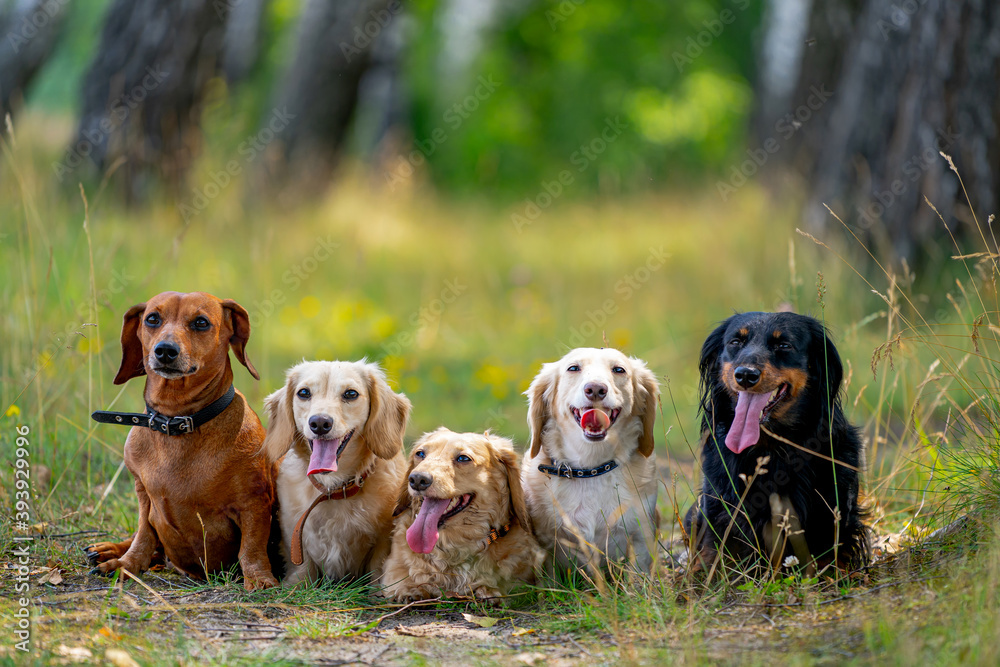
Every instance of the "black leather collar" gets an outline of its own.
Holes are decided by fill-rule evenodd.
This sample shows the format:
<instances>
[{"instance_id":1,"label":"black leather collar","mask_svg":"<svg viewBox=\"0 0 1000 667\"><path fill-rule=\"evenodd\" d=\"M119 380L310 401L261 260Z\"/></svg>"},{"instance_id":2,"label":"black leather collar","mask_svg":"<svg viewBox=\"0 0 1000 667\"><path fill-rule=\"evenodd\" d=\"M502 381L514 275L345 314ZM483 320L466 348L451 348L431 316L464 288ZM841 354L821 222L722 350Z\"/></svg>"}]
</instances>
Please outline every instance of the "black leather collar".
<instances>
[{"instance_id":1,"label":"black leather collar","mask_svg":"<svg viewBox=\"0 0 1000 667\"><path fill-rule=\"evenodd\" d=\"M191 433L196 429L221 414L231 403L235 396L234 386L230 385L226 392L218 399L193 415L171 417L158 413L147 405L145 413L133 413L102 411L95 411L92 415L92 419L100 423L144 427L171 436L183 435Z\"/></svg>"},{"instance_id":2,"label":"black leather collar","mask_svg":"<svg viewBox=\"0 0 1000 667\"><path fill-rule=\"evenodd\" d=\"M561 464L557 466L551 465L539 464L538 469L542 472L554 476L566 478L591 478L605 474L617 468L618 466L617 461L611 460L592 468L587 469L579 468L573 468L566 464Z\"/></svg>"}]
</instances>

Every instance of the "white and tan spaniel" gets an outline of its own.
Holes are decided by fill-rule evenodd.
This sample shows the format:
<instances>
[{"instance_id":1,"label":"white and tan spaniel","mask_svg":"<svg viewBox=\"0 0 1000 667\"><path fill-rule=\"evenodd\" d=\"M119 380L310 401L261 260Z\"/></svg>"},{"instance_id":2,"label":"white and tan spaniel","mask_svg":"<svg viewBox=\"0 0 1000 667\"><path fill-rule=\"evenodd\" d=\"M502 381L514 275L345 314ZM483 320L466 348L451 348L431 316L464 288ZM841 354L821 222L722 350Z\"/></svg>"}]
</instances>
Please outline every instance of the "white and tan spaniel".
<instances>
[{"instance_id":1,"label":"white and tan spaniel","mask_svg":"<svg viewBox=\"0 0 1000 667\"><path fill-rule=\"evenodd\" d=\"M285 584L292 585L306 579L357 577L371 572L376 579L389 550L392 514L406 469L401 445L412 403L405 396L392 392L379 365L362 361L356 362L326 361L304 362L288 370L285 386L264 399L269 422L263 447L274 461L283 456L276 485L286 569Z\"/></svg>"},{"instance_id":2,"label":"white and tan spaniel","mask_svg":"<svg viewBox=\"0 0 1000 667\"><path fill-rule=\"evenodd\" d=\"M385 562L383 580L386 596L405 601L445 596L470 596L479 599L495 598L510 591L518 582L532 582L544 556L533 535L520 481L518 457L509 440L491 434L455 433L443 427L425 435L413 445L406 485L400 495L390 557Z\"/></svg>"},{"instance_id":3,"label":"white and tan spaniel","mask_svg":"<svg viewBox=\"0 0 1000 667\"><path fill-rule=\"evenodd\" d=\"M654 427L659 390L656 378L641 360L628 357L616 349L578 348L568 353L558 362L544 364L527 391L529 406L530 450L525 453L522 464L522 480L536 536L548 555L549 570L578 566L605 566L609 560L626 560L636 568L648 571L652 565L659 519L656 505L658 482L654 452Z\"/></svg>"}]
</instances>

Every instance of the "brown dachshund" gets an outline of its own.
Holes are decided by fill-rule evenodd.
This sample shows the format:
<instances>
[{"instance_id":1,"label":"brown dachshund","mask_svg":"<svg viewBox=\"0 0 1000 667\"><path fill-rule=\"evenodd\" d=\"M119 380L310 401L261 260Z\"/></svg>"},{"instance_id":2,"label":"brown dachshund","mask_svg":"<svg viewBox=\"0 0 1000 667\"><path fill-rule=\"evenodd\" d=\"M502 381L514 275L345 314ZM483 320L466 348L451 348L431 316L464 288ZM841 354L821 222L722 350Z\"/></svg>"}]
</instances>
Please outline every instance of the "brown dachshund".
<instances>
[{"instance_id":1,"label":"brown dachshund","mask_svg":"<svg viewBox=\"0 0 1000 667\"><path fill-rule=\"evenodd\" d=\"M265 433L258 418L240 392L232 392L233 374L228 353L230 348L255 379L260 378L244 352L251 331L247 311L233 300L221 300L211 294L166 292L129 309L124 318L121 339L123 358L114 383L119 384L146 374L145 394L146 414L94 413L97 421L139 424L130 429L124 448L125 462L134 478L139 505L138 527L134 537L119 543L98 543L87 548L87 556L104 574L123 568L136 575L164 556L170 564L191 577L201 578L239 563L248 591L277 585L268 555L268 542L271 537L277 467L261 452Z\"/></svg>"}]
</instances>

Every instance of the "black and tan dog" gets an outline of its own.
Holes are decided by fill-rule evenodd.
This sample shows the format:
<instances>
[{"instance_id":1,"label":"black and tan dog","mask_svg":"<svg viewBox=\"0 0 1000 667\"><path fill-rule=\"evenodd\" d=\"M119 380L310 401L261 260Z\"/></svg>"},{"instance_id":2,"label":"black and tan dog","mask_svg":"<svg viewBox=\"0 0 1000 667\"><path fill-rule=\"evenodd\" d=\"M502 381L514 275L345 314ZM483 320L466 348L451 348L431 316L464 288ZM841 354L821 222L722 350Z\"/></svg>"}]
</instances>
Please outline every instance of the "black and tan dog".
<instances>
[{"instance_id":1,"label":"black and tan dog","mask_svg":"<svg viewBox=\"0 0 1000 667\"><path fill-rule=\"evenodd\" d=\"M699 502L688 511L684 524L691 538L692 570L712 567L721 546L739 561L768 559L775 567L792 554L808 569L833 562L846 570L866 565L870 558L869 533L858 505L859 478L863 460L863 445L857 429L846 420L841 407L842 363L822 324L813 318L791 313L751 312L732 316L710 334L704 344L700 358L703 482Z\"/></svg>"}]
</instances>

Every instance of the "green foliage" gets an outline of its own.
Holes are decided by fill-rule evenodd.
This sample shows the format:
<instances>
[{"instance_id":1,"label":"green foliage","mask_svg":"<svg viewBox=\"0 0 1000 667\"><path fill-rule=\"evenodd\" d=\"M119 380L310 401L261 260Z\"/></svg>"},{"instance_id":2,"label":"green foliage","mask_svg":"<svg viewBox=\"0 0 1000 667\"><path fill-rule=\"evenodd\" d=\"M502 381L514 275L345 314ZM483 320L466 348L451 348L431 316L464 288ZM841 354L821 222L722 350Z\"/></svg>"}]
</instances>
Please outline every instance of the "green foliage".
<instances>
[{"instance_id":1,"label":"green foliage","mask_svg":"<svg viewBox=\"0 0 1000 667\"><path fill-rule=\"evenodd\" d=\"M751 30L758 20L758 4L737 0L678 2L643 1L626 5L614 0L563 0L502 9L495 32L488 34L473 65L458 77L442 76L449 63L443 47L442 10L438 3L414 3L418 25L407 71L414 97L411 121L418 147L423 147L435 179L445 188L479 188L530 196L565 169L574 174L573 195L642 189L680 180L688 172L721 167L741 141L750 104ZM600 136L611 120L626 128L602 149ZM483 79L499 83L495 91L475 98ZM444 130L445 141L434 140L435 130Z\"/></svg>"},{"instance_id":2,"label":"green foliage","mask_svg":"<svg viewBox=\"0 0 1000 667\"><path fill-rule=\"evenodd\" d=\"M483 191L505 199L533 197L565 171L572 180L559 194L572 198L681 185L710 172L724 171L742 143L750 109L754 54L752 31L759 22L760 6L747 0L643 0L625 5L614 0L571 0L497 4L497 18L476 39L472 60L455 71L449 45L461 28L447 27L446 3L424 0L406 4L408 16L391 19L407 21L408 43L401 59L404 89L412 95L408 115L401 120L416 142L410 165L427 170L439 188L457 192ZM209 87L202 120L206 153L230 155L280 101L281 73L294 56L300 6L288 0L267 2L260 58L248 79L231 88L219 77ZM98 45L108 0L71 4L62 40L29 92L32 108L64 112L78 107L83 75Z\"/></svg>"},{"instance_id":3,"label":"green foliage","mask_svg":"<svg viewBox=\"0 0 1000 667\"><path fill-rule=\"evenodd\" d=\"M29 91L29 100L33 106L50 111L61 111L78 108L84 74L94 55L102 31L104 14L112 0L88 0L84 2L68 2L67 13L56 49L41 71Z\"/></svg>"}]
</instances>

